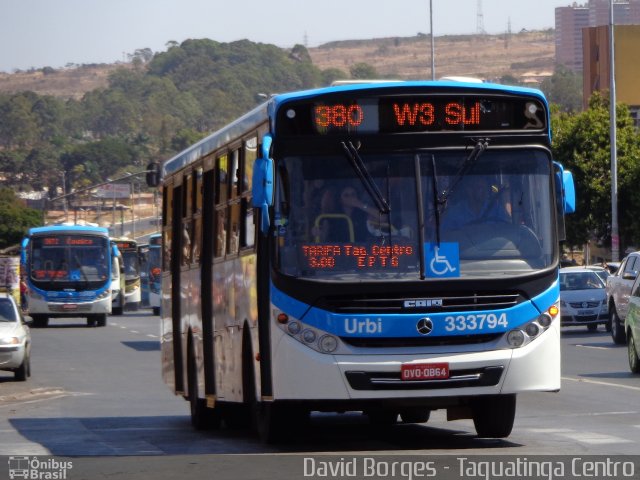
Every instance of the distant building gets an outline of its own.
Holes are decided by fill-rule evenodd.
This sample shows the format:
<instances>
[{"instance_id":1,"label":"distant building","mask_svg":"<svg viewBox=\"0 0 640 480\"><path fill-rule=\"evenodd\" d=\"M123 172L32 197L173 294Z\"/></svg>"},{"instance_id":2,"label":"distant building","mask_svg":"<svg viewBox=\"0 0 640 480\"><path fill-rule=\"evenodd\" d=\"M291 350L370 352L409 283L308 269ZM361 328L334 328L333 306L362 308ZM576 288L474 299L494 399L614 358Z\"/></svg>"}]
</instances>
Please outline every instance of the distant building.
<instances>
[{"instance_id":1,"label":"distant building","mask_svg":"<svg viewBox=\"0 0 640 480\"><path fill-rule=\"evenodd\" d=\"M559 7L555 9L555 42L556 64L565 66L575 72L582 71L582 29L589 26L589 8L585 6L578 6L574 4L574 6L564 7Z\"/></svg>"},{"instance_id":2,"label":"distant building","mask_svg":"<svg viewBox=\"0 0 640 480\"><path fill-rule=\"evenodd\" d=\"M640 25L614 25L616 95L616 101L627 104L630 108L636 126L640 126L640 90L637 86L640 75ZM609 25L588 28L583 31L584 66L583 75L583 96L585 109L593 92L597 91L604 92L610 90L610 58Z\"/></svg>"},{"instance_id":3,"label":"distant building","mask_svg":"<svg viewBox=\"0 0 640 480\"><path fill-rule=\"evenodd\" d=\"M582 29L589 27L595 27L609 24L610 6L610 0L589 0L586 5L575 4L565 7L559 7L555 9L555 30L556 64L565 66L575 72L581 72L583 67L582 40ZM640 25L640 0L614 0L614 25Z\"/></svg>"}]
</instances>

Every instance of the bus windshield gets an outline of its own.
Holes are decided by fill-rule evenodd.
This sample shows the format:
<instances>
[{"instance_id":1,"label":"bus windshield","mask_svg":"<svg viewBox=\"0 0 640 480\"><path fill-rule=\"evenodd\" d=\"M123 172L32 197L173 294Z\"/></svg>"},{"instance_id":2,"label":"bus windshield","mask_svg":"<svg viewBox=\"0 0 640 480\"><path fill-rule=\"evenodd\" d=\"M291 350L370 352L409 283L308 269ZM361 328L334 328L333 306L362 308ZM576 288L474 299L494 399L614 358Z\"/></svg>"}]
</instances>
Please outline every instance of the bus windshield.
<instances>
[{"instance_id":1,"label":"bus windshield","mask_svg":"<svg viewBox=\"0 0 640 480\"><path fill-rule=\"evenodd\" d=\"M127 279L140 276L140 269L139 258L137 250L132 249L130 250L123 250L122 254L123 254L124 263L125 275Z\"/></svg>"},{"instance_id":2,"label":"bus windshield","mask_svg":"<svg viewBox=\"0 0 640 480\"><path fill-rule=\"evenodd\" d=\"M31 242L31 269L30 276L35 285L44 288L68 288L73 284L80 282L87 288L93 288L102 284L109 278L109 268L107 255L108 239L99 237L79 235L34 237Z\"/></svg>"},{"instance_id":3,"label":"bus windshield","mask_svg":"<svg viewBox=\"0 0 640 480\"><path fill-rule=\"evenodd\" d=\"M300 278L351 281L396 279L405 280L430 279L420 251L434 245L443 250L452 246L459 257L459 268L450 267L454 277L490 277L526 274L550 266L556 253L550 156L546 150L533 148L501 149L488 147L485 151L455 150L411 151L387 153L356 152L363 173L357 173L357 166L343 155L304 155L283 157L277 171L280 177L276 194L277 265L281 273Z\"/></svg>"}]
</instances>

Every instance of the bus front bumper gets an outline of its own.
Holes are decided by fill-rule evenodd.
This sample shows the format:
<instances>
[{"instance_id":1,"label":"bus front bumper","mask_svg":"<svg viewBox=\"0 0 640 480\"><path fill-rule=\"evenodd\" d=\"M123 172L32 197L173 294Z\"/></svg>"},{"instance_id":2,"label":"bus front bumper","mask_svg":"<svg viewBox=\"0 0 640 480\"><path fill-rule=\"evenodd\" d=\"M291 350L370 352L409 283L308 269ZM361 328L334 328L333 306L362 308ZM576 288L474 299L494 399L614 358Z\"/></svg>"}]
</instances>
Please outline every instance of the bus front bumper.
<instances>
[{"instance_id":1,"label":"bus front bumper","mask_svg":"<svg viewBox=\"0 0 640 480\"><path fill-rule=\"evenodd\" d=\"M464 347L457 347L457 351L442 353L403 354L389 353L380 348L375 354L361 355L329 355L316 352L286 335L279 339L273 355L272 371L274 400L353 400L407 398L444 398L517 393L529 391L556 391L560 389L560 343L558 326L555 321L553 326L528 345L517 349L498 349L483 351L464 351ZM402 380L400 371L403 364L448 364L449 378L434 380Z\"/></svg>"}]
</instances>

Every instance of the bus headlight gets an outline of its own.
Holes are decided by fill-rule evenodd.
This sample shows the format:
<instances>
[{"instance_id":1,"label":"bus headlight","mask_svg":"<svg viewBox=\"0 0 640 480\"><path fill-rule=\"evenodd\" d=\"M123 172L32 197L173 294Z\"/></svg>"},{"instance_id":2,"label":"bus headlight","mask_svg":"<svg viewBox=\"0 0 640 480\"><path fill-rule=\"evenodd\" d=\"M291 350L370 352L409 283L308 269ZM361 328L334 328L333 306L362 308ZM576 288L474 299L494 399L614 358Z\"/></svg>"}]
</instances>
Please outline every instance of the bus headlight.
<instances>
[{"instance_id":1,"label":"bus headlight","mask_svg":"<svg viewBox=\"0 0 640 480\"><path fill-rule=\"evenodd\" d=\"M524 333L520 330L513 330L507 333L507 341L511 347L519 347L523 345L525 341L525 337Z\"/></svg>"},{"instance_id":2,"label":"bus headlight","mask_svg":"<svg viewBox=\"0 0 640 480\"><path fill-rule=\"evenodd\" d=\"M509 331L504 338L506 339L507 348L519 348L528 344L538 337L551 326L552 322L559 314L558 304L556 303L547 310L534 319Z\"/></svg>"},{"instance_id":3,"label":"bus headlight","mask_svg":"<svg viewBox=\"0 0 640 480\"><path fill-rule=\"evenodd\" d=\"M292 335L297 335L302 331L302 327L299 322L295 321L288 323L287 332Z\"/></svg>"},{"instance_id":4,"label":"bus headlight","mask_svg":"<svg viewBox=\"0 0 640 480\"><path fill-rule=\"evenodd\" d=\"M309 344L314 342L316 340L317 336L314 331L309 329L306 329L302 332L301 337L304 342Z\"/></svg>"},{"instance_id":5,"label":"bus headlight","mask_svg":"<svg viewBox=\"0 0 640 480\"><path fill-rule=\"evenodd\" d=\"M112 294L110 290L108 289L107 289L104 291L95 298L98 300L99 300L111 297Z\"/></svg>"},{"instance_id":6,"label":"bus headlight","mask_svg":"<svg viewBox=\"0 0 640 480\"><path fill-rule=\"evenodd\" d=\"M318 342L319 347L322 352L327 353L331 353L335 351L338 347L338 340L333 336L328 334L321 337Z\"/></svg>"},{"instance_id":7,"label":"bus headlight","mask_svg":"<svg viewBox=\"0 0 640 480\"><path fill-rule=\"evenodd\" d=\"M41 294L37 293L33 290L30 290L28 294L28 297L32 300L40 301L44 300L44 298Z\"/></svg>"},{"instance_id":8,"label":"bus headlight","mask_svg":"<svg viewBox=\"0 0 640 480\"><path fill-rule=\"evenodd\" d=\"M317 328L306 324L282 312L276 310L273 313L274 324L278 326L281 330L294 339L312 349L318 352L326 354L336 353L343 345L339 337Z\"/></svg>"}]
</instances>

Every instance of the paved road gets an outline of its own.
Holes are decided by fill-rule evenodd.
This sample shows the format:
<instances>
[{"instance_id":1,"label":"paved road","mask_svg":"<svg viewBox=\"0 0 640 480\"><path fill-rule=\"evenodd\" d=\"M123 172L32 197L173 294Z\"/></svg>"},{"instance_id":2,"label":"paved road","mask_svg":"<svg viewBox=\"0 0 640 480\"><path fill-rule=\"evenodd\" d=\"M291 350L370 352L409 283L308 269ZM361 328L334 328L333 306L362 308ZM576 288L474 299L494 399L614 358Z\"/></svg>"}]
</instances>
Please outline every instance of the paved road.
<instances>
[{"instance_id":1,"label":"paved road","mask_svg":"<svg viewBox=\"0 0 640 480\"><path fill-rule=\"evenodd\" d=\"M234 454L238 453L355 454L370 452L389 454L515 454L519 455L552 454L638 454L640 441L640 378L628 372L625 348L614 346L605 332L589 333L581 329L563 330L563 387L561 392L520 395L514 433L506 440L477 440L471 421L446 422L444 412L435 411L429 423L421 425L399 425L383 430L372 428L360 414L314 414L309 430L293 443L276 446L264 446L249 431L225 430L214 432L195 432L190 427L187 402L173 395L161 381L159 345L159 318L143 310L123 317L110 317L105 328L88 328L84 320L53 320L49 328L33 329L33 377L26 383L13 383L11 374L0 372L0 455L46 455L77 456Z\"/></svg>"}]
</instances>

